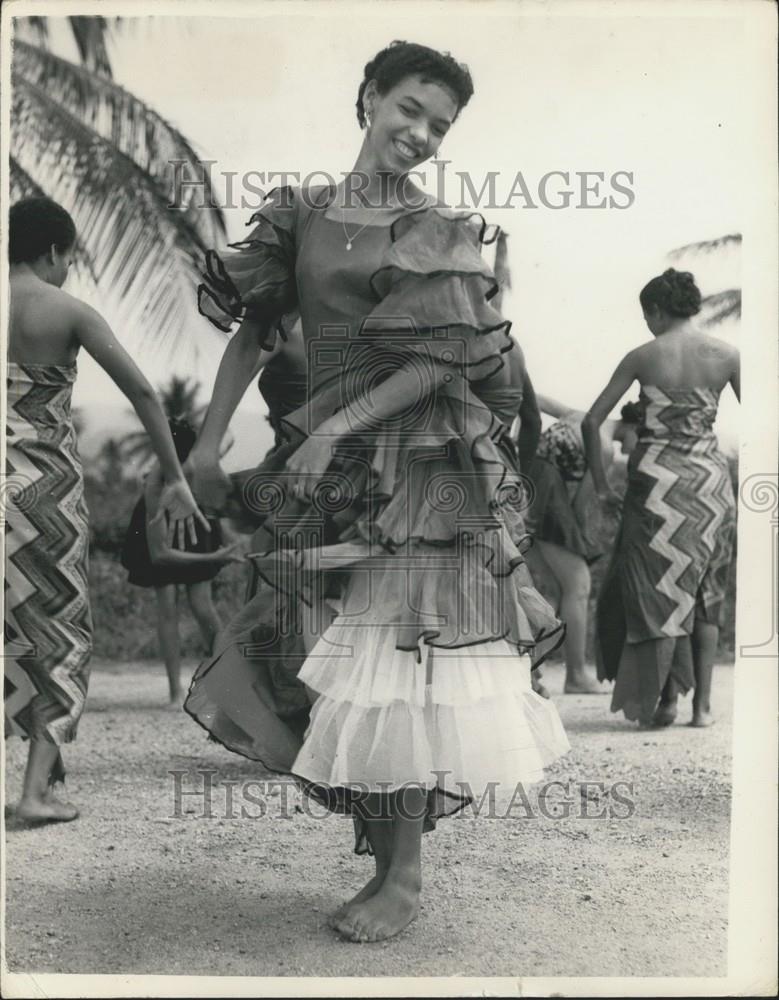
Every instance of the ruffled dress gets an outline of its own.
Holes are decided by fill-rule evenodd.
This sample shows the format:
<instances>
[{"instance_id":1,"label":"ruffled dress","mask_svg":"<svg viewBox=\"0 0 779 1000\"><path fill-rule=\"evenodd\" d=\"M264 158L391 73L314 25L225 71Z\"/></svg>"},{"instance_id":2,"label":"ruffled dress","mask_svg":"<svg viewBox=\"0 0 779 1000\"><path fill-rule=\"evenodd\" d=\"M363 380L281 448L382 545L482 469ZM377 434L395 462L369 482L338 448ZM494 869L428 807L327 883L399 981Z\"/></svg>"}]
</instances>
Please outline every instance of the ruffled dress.
<instances>
[{"instance_id":1,"label":"ruffled dress","mask_svg":"<svg viewBox=\"0 0 779 1000\"><path fill-rule=\"evenodd\" d=\"M324 214L334 189L302 193L286 188L275 190L252 221L257 227L228 257L210 253L199 308L225 331L248 309L270 321L299 308L308 359L308 403L283 417L284 442L256 469L238 475L228 511L262 542L253 560L263 584L217 639L214 655L197 669L184 707L217 741L275 771L290 773L329 808L355 814L358 853L369 849L359 812L367 794L413 784L428 789L426 829L491 786L496 795L542 778L543 768L570 749L554 705L531 691L530 670L563 640L563 627L531 580L522 553L527 538L522 515L526 500L515 466L508 428L483 401L513 345L507 322L488 304L498 287L479 250L488 232L481 217L432 207L402 216L390 227L368 226L348 251L340 222ZM310 500L290 495L286 460L338 408L370 399L371 389L399 370L413 381L434 367L444 380L390 420L342 438ZM300 635L323 600L336 612L333 622L315 623L316 645L306 657ZM281 333L275 325L265 346Z\"/></svg>"}]
</instances>

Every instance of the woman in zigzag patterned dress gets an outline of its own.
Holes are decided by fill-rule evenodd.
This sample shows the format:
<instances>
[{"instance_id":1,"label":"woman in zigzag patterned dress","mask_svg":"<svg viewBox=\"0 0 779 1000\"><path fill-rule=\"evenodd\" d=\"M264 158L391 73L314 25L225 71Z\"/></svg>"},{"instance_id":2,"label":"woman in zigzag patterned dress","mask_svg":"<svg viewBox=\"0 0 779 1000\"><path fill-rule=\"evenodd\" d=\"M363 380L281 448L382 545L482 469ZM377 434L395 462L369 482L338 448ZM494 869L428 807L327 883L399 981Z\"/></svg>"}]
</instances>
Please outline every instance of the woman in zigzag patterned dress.
<instances>
[{"instance_id":1,"label":"woman in zigzag patterned dress","mask_svg":"<svg viewBox=\"0 0 779 1000\"><path fill-rule=\"evenodd\" d=\"M47 198L29 198L12 205L9 215L10 305L7 382L6 461L4 492L5 538L5 734L30 738L30 747L22 794L14 814L25 822L69 821L78 817L78 809L53 795L53 786L65 777L59 746L74 739L87 694L92 631L87 584L88 525L81 468L70 409L78 351L84 347L130 399L149 435L163 471L164 484L160 499L160 519L169 516L167 546L176 532L181 546L187 530L194 541L195 517L208 527L186 484L162 408L152 389L97 312L60 289L67 277L76 239L75 223L63 208Z\"/></svg>"},{"instance_id":2,"label":"woman in zigzag patterned dress","mask_svg":"<svg viewBox=\"0 0 779 1000\"><path fill-rule=\"evenodd\" d=\"M729 383L739 398L739 351L697 329L692 319L699 310L702 298L691 274L670 269L647 284L640 295L644 318L655 340L630 352L620 363L608 385L584 419L583 429L595 485L602 502L612 501L602 470L597 428L635 380L640 383L642 416L637 445L628 463L628 486L620 529L611 565L599 597L597 633L600 675L616 680L611 708L642 724L669 725L676 719L678 693L694 688L692 726L711 725L710 691L729 566L735 537L735 502L727 461L719 450L713 427L720 394Z\"/></svg>"}]
</instances>

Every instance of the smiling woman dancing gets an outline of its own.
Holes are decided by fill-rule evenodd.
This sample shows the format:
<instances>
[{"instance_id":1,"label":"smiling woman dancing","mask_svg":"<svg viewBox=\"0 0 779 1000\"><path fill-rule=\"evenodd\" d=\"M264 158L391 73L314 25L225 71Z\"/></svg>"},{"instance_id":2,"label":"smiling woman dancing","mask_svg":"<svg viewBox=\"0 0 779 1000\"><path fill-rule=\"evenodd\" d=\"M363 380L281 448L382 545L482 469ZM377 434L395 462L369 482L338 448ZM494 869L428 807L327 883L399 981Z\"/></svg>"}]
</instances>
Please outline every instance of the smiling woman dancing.
<instances>
[{"instance_id":1,"label":"smiling woman dancing","mask_svg":"<svg viewBox=\"0 0 779 1000\"><path fill-rule=\"evenodd\" d=\"M336 930L354 941L377 941L398 933L417 915L421 883L421 836L439 817L458 811L491 782L510 792L542 776L543 767L569 748L555 708L530 690L530 667L562 640L562 626L533 586L520 551L525 535L509 429L485 403L494 387L509 380L510 325L488 304L498 287L479 250L487 231L481 217L447 211L413 184L408 173L431 157L473 92L470 74L447 54L396 41L367 65L357 102L357 117L366 134L356 163L341 185L303 191L277 190L256 216L257 227L229 258L211 255L200 308L224 328L242 318L220 366L211 407L190 461L196 496L218 508L230 492L232 508L259 521L266 540L254 561L267 582L217 640L215 656L198 669L186 709L223 744L278 771L291 773L322 803L355 816L358 852L375 854L376 876L332 918ZM259 368L279 351L278 317L299 307L308 358L308 403L283 420L287 442L251 473L228 479L218 467L217 446L238 401Z\"/></svg>"}]
</instances>

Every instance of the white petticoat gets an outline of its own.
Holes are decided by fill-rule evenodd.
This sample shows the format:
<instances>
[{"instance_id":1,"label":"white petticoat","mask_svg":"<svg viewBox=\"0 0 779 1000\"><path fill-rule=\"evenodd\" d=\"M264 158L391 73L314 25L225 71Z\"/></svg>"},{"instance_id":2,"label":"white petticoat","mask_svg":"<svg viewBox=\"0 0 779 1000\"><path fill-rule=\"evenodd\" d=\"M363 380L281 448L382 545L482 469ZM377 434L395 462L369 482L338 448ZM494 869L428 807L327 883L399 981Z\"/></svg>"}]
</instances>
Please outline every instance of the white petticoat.
<instances>
[{"instance_id":1,"label":"white petticoat","mask_svg":"<svg viewBox=\"0 0 779 1000\"><path fill-rule=\"evenodd\" d=\"M513 794L517 784L527 785L541 780L544 768L571 749L554 705L531 690L529 657L520 655L504 640L451 649L421 645L422 663L416 652L396 649L396 628L340 626L336 619L309 655L297 677L318 694L303 744L291 770L312 782L333 786L353 786L378 793L409 784L443 788L457 792L468 789L479 795L491 784L496 793Z\"/></svg>"}]
</instances>

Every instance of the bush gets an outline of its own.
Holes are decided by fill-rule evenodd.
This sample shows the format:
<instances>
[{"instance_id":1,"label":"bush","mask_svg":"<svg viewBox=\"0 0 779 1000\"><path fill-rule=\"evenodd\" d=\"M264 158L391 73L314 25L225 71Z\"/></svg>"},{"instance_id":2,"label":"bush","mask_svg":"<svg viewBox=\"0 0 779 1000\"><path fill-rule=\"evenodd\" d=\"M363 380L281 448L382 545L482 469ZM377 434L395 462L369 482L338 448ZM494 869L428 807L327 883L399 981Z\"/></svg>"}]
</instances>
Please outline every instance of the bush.
<instances>
[{"instance_id":1,"label":"bush","mask_svg":"<svg viewBox=\"0 0 779 1000\"><path fill-rule=\"evenodd\" d=\"M90 556L89 583L94 629L94 655L108 659L129 660L159 658L156 627L157 613L154 589L133 586L127 582L127 572L120 564L117 556L97 549ZM249 568L240 564L233 564L224 568L212 584L215 604L224 624L243 604ZM206 653L201 641L199 629L188 607L184 587L179 587L181 649L185 657L202 658Z\"/></svg>"}]
</instances>

